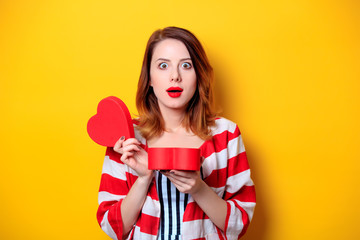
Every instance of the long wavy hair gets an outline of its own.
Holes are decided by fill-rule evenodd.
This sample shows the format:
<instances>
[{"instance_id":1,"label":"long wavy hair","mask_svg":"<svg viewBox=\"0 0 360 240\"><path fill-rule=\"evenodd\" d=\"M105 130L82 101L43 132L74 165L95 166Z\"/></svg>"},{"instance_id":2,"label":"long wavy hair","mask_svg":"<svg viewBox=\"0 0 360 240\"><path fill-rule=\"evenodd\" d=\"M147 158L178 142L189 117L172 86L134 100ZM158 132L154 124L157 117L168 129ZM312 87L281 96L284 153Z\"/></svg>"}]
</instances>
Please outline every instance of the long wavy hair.
<instances>
[{"instance_id":1,"label":"long wavy hair","mask_svg":"<svg viewBox=\"0 0 360 240\"><path fill-rule=\"evenodd\" d=\"M199 40L189 31L185 29L176 27L165 27L167 28L157 30L151 35L147 43L137 90L136 103L139 115L139 121L138 128L143 137L150 139L154 137L159 136L165 131L164 121L161 114L156 97L150 84L150 66L154 48L159 42L169 38L178 40L184 43L191 57L196 75L197 83L196 91L186 107L186 112L182 124L187 130L191 130L194 134L205 140L211 138L211 132L210 127L215 125L216 113L214 107L213 84L214 79L213 70L209 62L205 52Z\"/></svg>"}]
</instances>

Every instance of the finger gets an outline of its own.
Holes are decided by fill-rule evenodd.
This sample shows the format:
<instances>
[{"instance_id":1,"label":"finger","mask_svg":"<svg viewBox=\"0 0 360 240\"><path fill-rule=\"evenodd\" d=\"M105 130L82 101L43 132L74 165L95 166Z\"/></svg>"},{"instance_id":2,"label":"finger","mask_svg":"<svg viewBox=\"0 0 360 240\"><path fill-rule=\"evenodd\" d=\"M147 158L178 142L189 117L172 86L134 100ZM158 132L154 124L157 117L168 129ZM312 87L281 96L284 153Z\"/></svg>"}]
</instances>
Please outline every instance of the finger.
<instances>
[{"instance_id":1,"label":"finger","mask_svg":"<svg viewBox=\"0 0 360 240\"><path fill-rule=\"evenodd\" d=\"M123 146L132 145L130 144L140 145L141 143L135 138L131 138L127 139L125 142L124 140Z\"/></svg>"},{"instance_id":2,"label":"finger","mask_svg":"<svg viewBox=\"0 0 360 240\"><path fill-rule=\"evenodd\" d=\"M115 144L113 148L113 150L121 154L122 154L122 148L121 150L123 142L125 141L125 137L123 135Z\"/></svg>"},{"instance_id":3,"label":"finger","mask_svg":"<svg viewBox=\"0 0 360 240\"><path fill-rule=\"evenodd\" d=\"M129 159L127 158L132 157L133 153L129 152L125 152L121 157L120 160L124 162L125 164L125 162L129 162Z\"/></svg>"},{"instance_id":4,"label":"finger","mask_svg":"<svg viewBox=\"0 0 360 240\"><path fill-rule=\"evenodd\" d=\"M171 175L170 173L167 177L169 180L175 184L185 184L180 180L176 178L176 177Z\"/></svg>"},{"instance_id":5,"label":"finger","mask_svg":"<svg viewBox=\"0 0 360 240\"><path fill-rule=\"evenodd\" d=\"M125 162L127 160L128 154L129 153L125 153L121 156L120 160L123 162Z\"/></svg>"},{"instance_id":6,"label":"finger","mask_svg":"<svg viewBox=\"0 0 360 240\"><path fill-rule=\"evenodd\" d=\"M163 173L163 174L168 177L169 176L175 178L180 178L187 179L188 177L181 173L180 174L178 173L182 171L170 170L168 170Z\"/></svg>"},{"instance_id":7,"label":"finger","mask_svg":"<svg viewBox=\"0 0 360 240\"><path fill-rule=\"evenodd\" d=\"M192 178L196 172L197 171L187 171L175 170L171 170L170 172L171 174L175 174L176 176L180 176L186 178Z\"/></svg>"},{"instance_id":8,"label":"finger","mask_svg":"<svg viewBox=\"0 0 360 240\"><path fill-rule=\"evenodd\" d=\"M170 180L175 187L181 192L183 192L183 190L184 190L186 186L182 183L181 182L177 182L177 181L173 179L171 180Z\"/></svg>"},{"instance_id":9,"label":"finger","mask_svg":"<svg viewBox=\"0 0 360 240\"><path fill-rule=\"evenodd\" d=\"M125 152L140 151L140 149L137 145L131 144L133 145L124 146L122 149L125 154Z\"/></svg>"},{"instance_id":10,"label":"finger","mask_svg":"<svg viewBox=\"0 0 360 240\"><path fill-rule=\"evenodd\" d=\"M181 184L182 185L186 184L187 186L189 183L189 179L187 178L183 178L185 177L178 176L174 174L171 173L167 175L168 179L173 182L177 184Z\"/></svg>"},{"instance_id":11,"label":"finger","mask_svg":"<svg viewBox=\"0 0 360 240\"><path fill-rule=\"evenodd\" d=\"M123 156L125 154L126 154L126 158L133 157L134 156L134 152L124 152Z\"/></svg>"},{"instance_id":12,"label":"finger","mask_svg":"<svg viewBox=\"0 0 360 240\"><path fill-rule=\"evenodd\" d=\"M171 176L168 177L169 179L175 186L180 192L184 192L186 190L184 189L189 189L190 187L190 185L186 183L183 182L175 177Z\"/></svg>"}]
</instances>

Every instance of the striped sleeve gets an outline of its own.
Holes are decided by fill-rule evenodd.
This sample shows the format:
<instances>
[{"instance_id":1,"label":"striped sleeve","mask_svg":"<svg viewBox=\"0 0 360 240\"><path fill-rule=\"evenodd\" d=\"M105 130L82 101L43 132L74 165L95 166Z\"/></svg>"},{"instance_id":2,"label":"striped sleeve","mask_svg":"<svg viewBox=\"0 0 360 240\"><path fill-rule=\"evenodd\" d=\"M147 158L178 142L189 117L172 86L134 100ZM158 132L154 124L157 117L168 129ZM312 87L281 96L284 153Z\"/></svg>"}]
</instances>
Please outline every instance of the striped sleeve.
<instances>
[{"instance_id":1,"label":"striped sleeve","mask_svg":"<svg viewBox=\"0 0 360 240\"><path fill-rule=\"evenodd\" d=\"M205 182L215 193L226 201L227 205L227 209L225 227L224 231L214 225L208 217L191 197L186 208L183 221L184 229L184 233L192 239L199 239L203 238L210 239L225 239L229 240L238 239L245 233L253 215L256 202L254 185L250 177L250 170L245 150L240 131L237 125L233 122L224 118L220 118L216 120L216 125L212 130L212 139L208 140L202 147L202 154L205 158L202 167L202 173Z\"/></svg>"},{"instance_id":2,"label":"striped sleeve","mask_svg":"<svg viewBox=\"0 0 360 240\"><path fill-rule=\"evenodd\" d=\"M255 188L250 176L250 170L241 134L237 124L233 132L228 132L227 156L228 160L226 172L227 177L225 187L224 199L227 203L227 214L224 232L227 239L238 239L246 232L253 215L256 203Z\"/></svg>"},{"instance_id":3,"label":"striped sleeve","mask_svg":"<svg viewBox=\"0 0 360 240\"><path fill-rule=\"evenodd\" d=\"M127 166L120 161L120 157L121 155L115 152L109 146L106 151L102 172L99 191L98 195L98 199L99 205L97 213L97 219L99 224L103 231L113 239L122 239L123 231L122 221L121 214L121 205L122 201L128 193L129 189L127 179L129 174L126 170Z\"/></svg>"}]
</instances>

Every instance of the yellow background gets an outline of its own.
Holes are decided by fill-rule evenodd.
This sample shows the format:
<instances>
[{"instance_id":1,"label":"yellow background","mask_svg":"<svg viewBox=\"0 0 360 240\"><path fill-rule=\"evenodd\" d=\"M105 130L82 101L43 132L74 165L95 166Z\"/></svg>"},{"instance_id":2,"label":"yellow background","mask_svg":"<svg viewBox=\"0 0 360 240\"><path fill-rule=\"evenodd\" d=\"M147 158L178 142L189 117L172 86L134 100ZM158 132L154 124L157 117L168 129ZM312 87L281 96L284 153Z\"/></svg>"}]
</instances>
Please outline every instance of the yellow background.
<instances>
[{"instance_id":1,"label":"yellow background","mask_svg":"<svg viewBox=\"0 0 360 240\"><path fill-rule=\"evenodd\" d=\"M217 103L223 110L222 115L238 123L242 132L256 186L258 203L253 220L244 239L269 240L337 239L360 239L359 217L360 123L360 14L359 2L354 0L322 1L301 0L285 1L165 1L70 0L64 1L33 0L29 1L0 1L0 157L1 161L0 188L0 238L8 240L17 239L100 239L109 239L96 223L97 195L105 149L91 141L86 132L86 122L96 111L97 103L104 97L116 95L126 102L132 114L136 114L135 93L146 42L153 30L171 25L187 28L196 34L204 46L215 70Z\"/></svg>"}]
</instances>

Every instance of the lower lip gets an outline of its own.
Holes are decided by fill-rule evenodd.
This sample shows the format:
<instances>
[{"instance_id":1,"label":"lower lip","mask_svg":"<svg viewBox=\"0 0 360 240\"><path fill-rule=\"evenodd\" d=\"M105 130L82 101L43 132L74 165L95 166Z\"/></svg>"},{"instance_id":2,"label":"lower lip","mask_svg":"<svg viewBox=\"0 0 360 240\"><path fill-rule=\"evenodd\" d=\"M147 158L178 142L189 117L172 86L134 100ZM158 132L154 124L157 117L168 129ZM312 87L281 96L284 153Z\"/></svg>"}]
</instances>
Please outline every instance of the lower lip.
<instances>
[{"instance_id":1,"label":"lower lip","mask_svg":"<svg viewBox=\"0 0 360 240\"><path fill-rule=\"evenodd\" d=\"M177 98L180 97L180 96L182 92L168 92L168 95L173 98Z\"/></svg>"}]
</instances>

